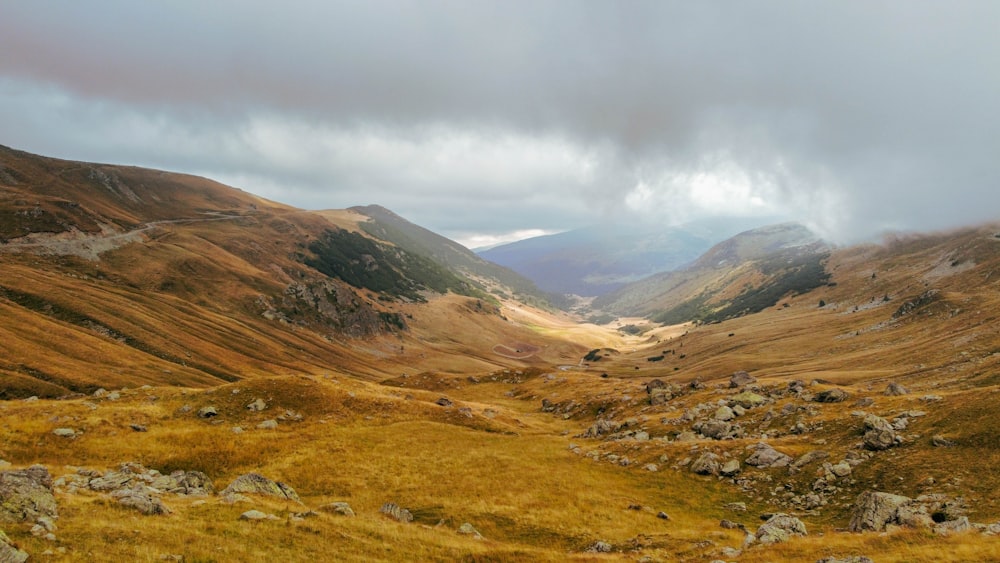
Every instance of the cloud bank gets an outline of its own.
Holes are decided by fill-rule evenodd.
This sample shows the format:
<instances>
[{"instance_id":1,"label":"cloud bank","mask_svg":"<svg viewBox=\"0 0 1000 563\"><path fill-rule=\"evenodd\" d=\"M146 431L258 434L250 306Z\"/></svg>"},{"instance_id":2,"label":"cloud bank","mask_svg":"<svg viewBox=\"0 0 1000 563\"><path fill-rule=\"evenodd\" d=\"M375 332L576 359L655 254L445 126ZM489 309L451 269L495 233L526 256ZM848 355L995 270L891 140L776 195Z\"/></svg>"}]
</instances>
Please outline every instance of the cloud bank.
<instances>
[{"instance_id":1,"label":"cloud bank","mask_svg":"<svg viewBox=\"0 0 1000 563\"><path fill-rule=\"evenodd\" d=\"M379 203L420 224L467 242L534 230L550 232L603 221L641 219L671 224L711 215L796 216L835 240L849 243L888 229L936 229L1000 218L1000 64L999 3L989 1L937 2L548 2L515 4L483 1L367 2L132 2L101 0L85 3L55 0L7 5L0 21L0 144L66 158L142 165L203 174L279 201L313 209Z\"/></svg>"}]
</instances>

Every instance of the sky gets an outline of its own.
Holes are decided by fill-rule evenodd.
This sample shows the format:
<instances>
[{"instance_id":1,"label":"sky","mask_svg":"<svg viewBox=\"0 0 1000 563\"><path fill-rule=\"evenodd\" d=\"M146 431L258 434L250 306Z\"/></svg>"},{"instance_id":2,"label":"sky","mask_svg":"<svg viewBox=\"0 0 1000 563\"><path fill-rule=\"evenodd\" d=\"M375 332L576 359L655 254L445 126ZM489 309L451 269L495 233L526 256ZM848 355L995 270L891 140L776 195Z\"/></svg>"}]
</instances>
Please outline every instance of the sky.
<instances>
[{"instance_id":1,"label":"sky","mask_svg":"<svg viewBox=\"0 0 1000 563\"><path fill-rule=\"evenodd\" d=\"M852 243L892 230L928 231L1000 219L1000 1L850 0L811 1L371 0L352 1L157 0L0 0L0 145L67 159L135 165L203 175L273 200L313 210L379 203L414 222L472 247L596 224L644 222L671 225L711 216L788 217L800 220L834 242Z\"/></svg>"}]
</instances>

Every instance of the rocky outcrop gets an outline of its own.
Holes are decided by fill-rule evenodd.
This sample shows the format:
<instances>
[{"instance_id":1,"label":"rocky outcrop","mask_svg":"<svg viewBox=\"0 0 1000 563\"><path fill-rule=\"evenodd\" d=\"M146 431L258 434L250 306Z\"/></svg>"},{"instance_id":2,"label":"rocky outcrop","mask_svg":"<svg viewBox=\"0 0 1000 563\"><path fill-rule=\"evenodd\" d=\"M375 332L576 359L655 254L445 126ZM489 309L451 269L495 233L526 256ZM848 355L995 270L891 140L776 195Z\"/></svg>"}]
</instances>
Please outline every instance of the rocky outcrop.
<instances>
[{"instance_id":1,"label":"rocky outcrop","mask_svg":"<svg viewBox=\"0 0 1000 563\"><path fill-rule=\"evenodd\" d=\"M745 464L760 468L771 468L786 467L791 464L793 458L776 450L768 444L762 442L748 447L754 451L745 461Z\"/></svg>"},{"instance_id":2,"label":"rocky outcrop","mask_svg":"<svg viewBox=\"0 0 1000 563\"><path fill-rule=\"evenodd\" d=\"M784 542L796 536L803 536L807 535L807 530L805 524L797 518L783 513L779 513L774 515L758 528L755 535L756 541L762 544L770 544Z\"/></svg>"},{"instance_id":3,"label":"rocky outcrop","mask_svg":"<svg viewBox=\"0 0 1000 563\"><path fill-rule=\"evenodd\" d=\"M240 494L252 494L268 496L286 499L301 503L301 500L292 487L284 483L274 481L256 473L248 473L238 477L223 490L220 494L224 496Z\"/></svg>"},{"instance_id":4,"label":"rocky outcrop","mask_svg":"<svg viewBox=\"0 0 1000 563\"><path fill-rule=\"evenodd\" d=\"M890 382L887 386L883 394L887 396L899 396L906 395L910 392L901 384L894 382Z\"/></svg>"},{"instance_id":5,"label":"rocky outcrop","mask_svg":"<svg viewBox=\"0 0 1000 563\"><path fill-rule=\"evenodd\" d=\"M130 488L123 488L112 492L111 497L118 500L119 504L132 508L146 515L154 515L169 514L172 512L162 501L158 496L158 491L149 487L142 485L137 485Z\"/></svg>"},{"instance_id":6,"label":"rocky outcrop","mask_svg":"<svg viewBox=\"0 0 1000 563\"><path fill-rule=\"evenodd\" d=\"M813 399L815 402L824 403L837 403L846 401L851 396L845 391L838 388L834 388L823 391L816 394Z\"/></svg>"},{"instance_id":7,"label":"rocky outcrop","mask_svg":"<svg viewBox=\"0 0 1000 563\"><path fill-rule=\"evenodd\" d=\"M410 511L392 502L386 502L380 509L381 513L399 522L405 523L409 523L413 521L413 516Z\"/></svg>"},{"instance_id":8,"label":"rocky outcrop","mask_svg":"<svg viewBox=\"0 0 1000 563\"><path fill-rule=\"evenodd\" d=\"M41 517L57 518L57 506L52 491L52 480L47 468L37 465L27 469L19 470L0 471L0 521L9 522L34 521Z\"/></svg>"},{"instance_id":9,"label":"rocky outcrop","mask_svg":"<svg viewBox=\"0 0 1000 563\"><path fill-rule=\"evenodd\" d=\"M863 421L863 443L865 448L876 451L888 449L898 444L900 440L891 424L883 418L877 416L872 414L867 414Z\"/></svg>"},{"instance_id":10,"label":"rocky outcrop","mask_svg":"<svg viewBox=\"0 0 1000 563\"><path fill-rule=\"evenodd\" d=\"M883 531L887 524L900 522L900 509L906 507L912 503L912 499L904 496L881 492L866 491L857 498L848 527L852 531Z\"/></svg>"},{"instance_id":11,"label":"rocky outcrop","mask_svg":"<svg viewBox=\"0 0 1000 563\"><path fill-rule=\"evenodd\" d=\"M702 475L714 475L719 473L719 467L718 457L716 454L709 452L705 452L700 456L691 464L690 469L694 473Z\"/></svg>"},{"instance_id":12,"label":"rocky outcrop","mask_svg":"<svg viewBox=\"0 0 1000 563\"><path fill-rule=\"evenodd\" d=\"M324 505L318 508L319 511L350 517L354 517L355 513L350 505L346 502L333 502L326 505Z\"/></svg>"},{"instance_id":13,"label":"rocky outcrop","mask_svg":"<svg viewBox=\"0 0 1000 563\"><path fill-rule=\"evenodd\" d=\"M24 563L30 557L27 553L14 546L4 532L0 530L0 563Z\"/></svg>"},{"instance_id":14,"label":"rocky outcrop","mask_svg":"<svg viewBox=\"0 0 1000 563\"><path fill-rule=\"evenodd\" d=\"M747 372L742 370L734 373L730 378L729 387L732 388L737 388L756 383L756 379Z\"/></svg>"}]
</instances>

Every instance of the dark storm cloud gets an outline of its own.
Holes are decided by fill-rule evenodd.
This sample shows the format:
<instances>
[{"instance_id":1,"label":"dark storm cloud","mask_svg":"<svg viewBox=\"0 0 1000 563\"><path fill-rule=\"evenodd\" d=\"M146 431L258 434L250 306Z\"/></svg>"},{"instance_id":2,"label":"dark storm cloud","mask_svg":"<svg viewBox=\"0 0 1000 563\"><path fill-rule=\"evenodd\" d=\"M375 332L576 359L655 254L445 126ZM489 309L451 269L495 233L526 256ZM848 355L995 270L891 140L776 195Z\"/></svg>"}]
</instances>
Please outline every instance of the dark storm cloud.
<instances>
[{"instance_id":1,"label":"dark storm cloud","mask_svg":"<svg viewBox=\"0 0 1000 563\"><path fill-rule=\"evenodd\" d=\"M380 202L427 226L451 233L565 228L633 209L671 222L709 213L793 213L845 241L890 228L928 229L999 218L1000 155L1000 37L1000 4L993 2L383 2L40 2L7 4L0 22L0 112L6 143L67 157L122 161L200 172L286 202L314 208Z\"/></svg>"}]
</instances>

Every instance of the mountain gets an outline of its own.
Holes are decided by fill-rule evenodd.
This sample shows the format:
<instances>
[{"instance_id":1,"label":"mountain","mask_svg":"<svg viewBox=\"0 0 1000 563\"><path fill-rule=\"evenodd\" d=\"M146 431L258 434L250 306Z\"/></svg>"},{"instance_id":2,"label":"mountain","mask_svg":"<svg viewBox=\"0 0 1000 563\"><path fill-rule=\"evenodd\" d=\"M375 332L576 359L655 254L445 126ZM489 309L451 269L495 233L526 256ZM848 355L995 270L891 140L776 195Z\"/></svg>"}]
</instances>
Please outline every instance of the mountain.
<instances>
[{"instance_id":1,"label":"mountain","mask_svg":"<svg viewBox=\"0 0 1000 563\"><path fill-rule=\"evenodd\" d=\"M587 296L603 295L640 279L659 272L675 270L693 261L714 244L743 230L764 224L761 219L714 219L694 222L677 227L640 224L591 227L509 243L478 252L483 258L508 267L532 280L543 290L554 293Z\"/></svg>"},{"instance_id":2,"label":"mountain","mask_svg":"<svg viewBox=\"0 0 1000 563\"><path fill-rule=\"evenodd\" d=\"M785 223L746 231L715 245L690 265L680 270L653 275L594 300L592 307L605 313L627 316L647 316L658 322L673 324L694 320L711 321L757 312L774 304L786 294L807 292L826 283L829 276L824 267L831 248L805 227L795 223Z\"/></svg>"},{"instance_id":3,"label":"mountain","mask_svg":"<svg viewBox=\"0 0 1000 563\"><path fill-rule=\"evenodd\" d=\"M436 307L455 307L454 327L466 327L471 334L491 323L490 336L517 333L501 316L497 295L520 295L531 285L510 272L486 264L451 242L420 231L439 246L403 245L370 234L372 217L349 210L309 212L266 200L203 178L139 168L57 160L0 147L0 307L6 320L0 328L0 378L3 397L87 392L100 387L143 384L216 385L263 373L327 369L331 366L366 378L434 362L428 343L439 330L420 323L437 316ZM468 353L470 364L506 366L509 362L489 351ZM400 218L379 225L410 225ZM504 279L521 284L517 290L504 286ZM452 256L437 252L443 247L455 247ZM468 316L463 302L475 305Z\"/></svg>"}]
</instances>

